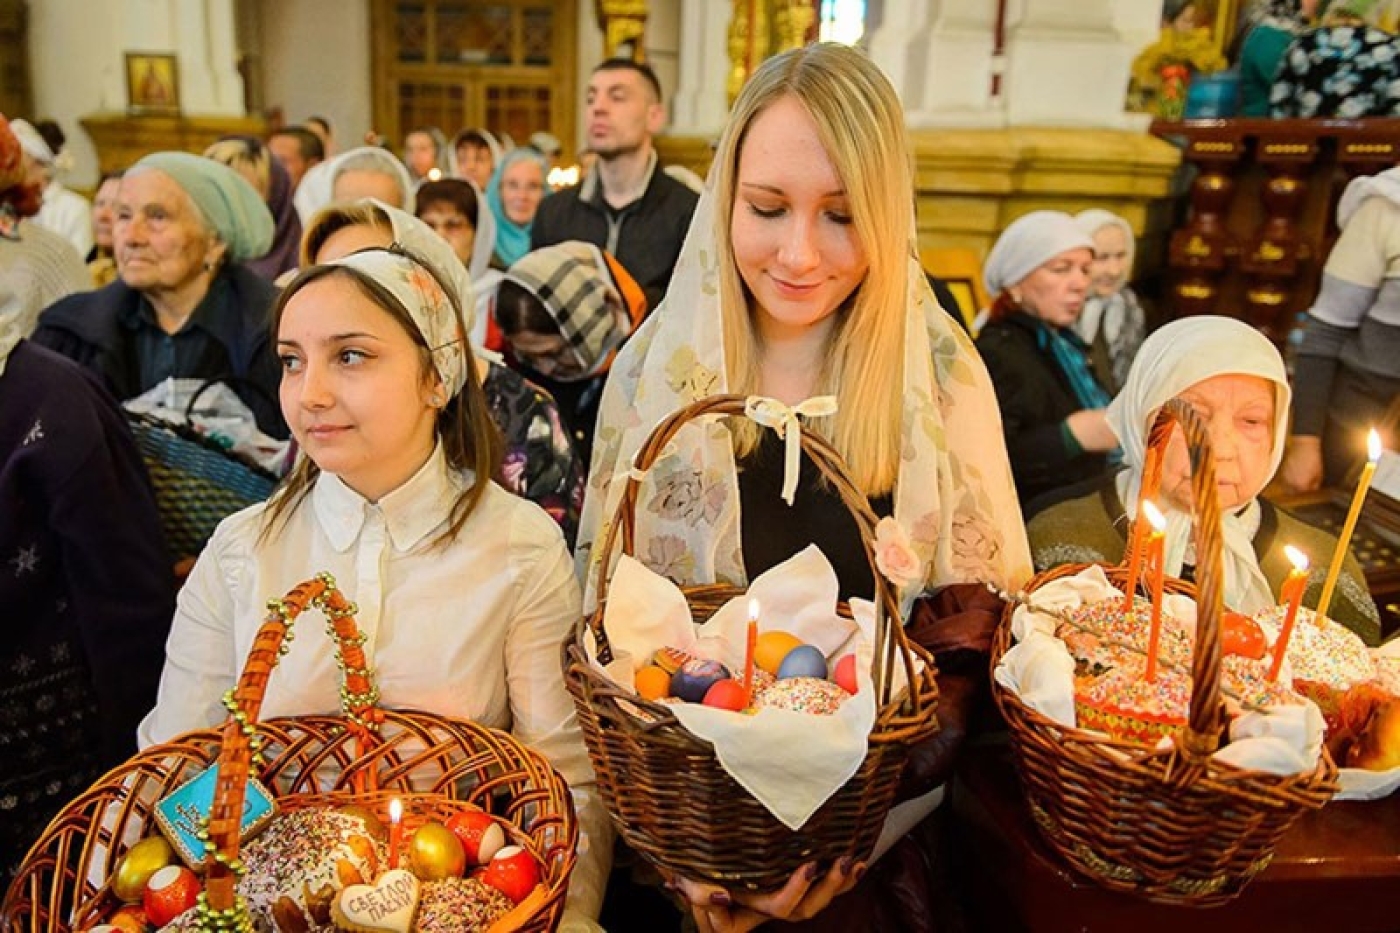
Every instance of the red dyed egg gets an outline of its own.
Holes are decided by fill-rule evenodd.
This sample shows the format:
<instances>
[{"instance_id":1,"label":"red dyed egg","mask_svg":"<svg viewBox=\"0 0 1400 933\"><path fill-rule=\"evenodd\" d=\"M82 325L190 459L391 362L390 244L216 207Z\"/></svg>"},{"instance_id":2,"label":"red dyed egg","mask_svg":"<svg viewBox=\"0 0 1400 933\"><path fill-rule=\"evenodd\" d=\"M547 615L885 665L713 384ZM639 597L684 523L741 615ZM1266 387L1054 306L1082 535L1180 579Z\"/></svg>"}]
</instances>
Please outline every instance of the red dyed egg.
<instances>
[{"instance_id":1,"label":"red dyed egg","mask_svg":"<svg viewBox=\"0 0 1400 933\"><path fill-rule=\"evenodd\" d=\"M506 838L501 826L488 814L474 809L454 814L446 823L447 827L461 841L469 864L476 865L486 864L505 844Z\"/></svg>"},{"instance_id":2,"label":"red dyed egg","mask_svg":"<svg viewBox=\"0 0 1400 933\"><path fill-rule=\"evenodd\" d=\"M748 705L748 696L741 682L734 679L722 679L714 683L708 690L703 699L703 705L735 711L741 711Z\"/></svg>"},{"instance_id":3,"label":"red dyed egg","mask_svg":"<svg viewBox=\"0 0 1400 933\"><path fill-rule=\"evenodd\" d=\"M858 683L856 669L856 655L848 654L838 660L833 667L832 680L853 696L858 692Z\"/></svg>"},{"instance_id":4,"label":"red dyed egg","mask_svg":"<svg viewBox=\"0 0 1400 933\"><path fill-rule=\"evenodd\" d=\"M508 846L498 851L478 877L480 881L498 890L517 904L524 900L540 882L539 866L529 852L518 846Z\"/></svg>"},{"instance_id":5,"label":"red dyed egg","mask_svg":"<svg viewBox=\"0 0 1400 933\"><path fill-rule=\"evenodd\" d=\"M1267 651L1267 641L1262 629L1254 619L1238 613L1227 611L1222 614L1221 625L1221 641L1223 655L1237 655L1256 660L1263 659Z\"/></svg>"},{"instance_id":6,"label":"red dyed egg","mask_svg":"<svg viewBox=\"0 0 1400 933\"><path fill-rule=\"evenodd\" d=\"M189 869L183 866L168 866L159 870L150 878L143 899L143 905L148 922L159 928L165 926L187 910L194 906L200 892L199 878Z\"/></svg>"}]
</instances>

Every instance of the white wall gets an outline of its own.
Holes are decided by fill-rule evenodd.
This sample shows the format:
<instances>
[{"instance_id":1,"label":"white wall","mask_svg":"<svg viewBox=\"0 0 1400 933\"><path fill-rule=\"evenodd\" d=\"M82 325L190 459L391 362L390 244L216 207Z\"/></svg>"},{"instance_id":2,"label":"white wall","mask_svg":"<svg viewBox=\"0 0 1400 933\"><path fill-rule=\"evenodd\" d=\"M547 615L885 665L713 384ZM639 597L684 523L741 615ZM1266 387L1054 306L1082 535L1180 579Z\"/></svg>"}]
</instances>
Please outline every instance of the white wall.
<instances>
[{"instance_id":1,"label":"white wall","mask_svg":"<svg viewBox=\"0 0 1400 933\"><path fill-rule=\"evenodd\" d=\"M288 123L299 123L312 114L327 117L334 127L337 144L342 151L358 145L372 125L370 16L368 0L260 0L265 107L281 106Z\"/></svg>"},{"instance_id":2,"label":"white wall","mask_svg":"<svg viewBox=\"0 0 1400 933\"><path fill-rule=\"evenodd\" d=\"M123 61L125 51L173 53L178 56L180 96L185 113L226 116L242 114L243 87L234 67L232 0L29 0L29 38L35 111L31 118L56 120L65 132L76 167L66 180L77 187L92 187L98 178L96 153L78 119L97 112L123 111L128 104Z\"/></svg>"}]
</instances>

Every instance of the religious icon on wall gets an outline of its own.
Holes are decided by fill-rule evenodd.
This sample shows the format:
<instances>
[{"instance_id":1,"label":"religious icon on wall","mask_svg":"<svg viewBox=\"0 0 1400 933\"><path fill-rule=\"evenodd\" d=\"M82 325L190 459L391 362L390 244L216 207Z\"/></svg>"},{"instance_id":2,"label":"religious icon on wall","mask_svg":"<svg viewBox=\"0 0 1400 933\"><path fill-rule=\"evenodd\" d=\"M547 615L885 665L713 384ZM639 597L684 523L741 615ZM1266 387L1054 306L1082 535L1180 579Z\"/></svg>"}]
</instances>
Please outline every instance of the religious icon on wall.
<instances>
[{"instance_id":1,"label":"religious icon on wall","mask_svg":"<svg viewBox=\"0 0 1400 933\"><path fill-rule=\"evenodd\" d=\"M125 56L129 109L132 113L153 114L176 114L180 112L178 73L176 55L170 54L127 52Z\"/></svg>"}]
</instances>

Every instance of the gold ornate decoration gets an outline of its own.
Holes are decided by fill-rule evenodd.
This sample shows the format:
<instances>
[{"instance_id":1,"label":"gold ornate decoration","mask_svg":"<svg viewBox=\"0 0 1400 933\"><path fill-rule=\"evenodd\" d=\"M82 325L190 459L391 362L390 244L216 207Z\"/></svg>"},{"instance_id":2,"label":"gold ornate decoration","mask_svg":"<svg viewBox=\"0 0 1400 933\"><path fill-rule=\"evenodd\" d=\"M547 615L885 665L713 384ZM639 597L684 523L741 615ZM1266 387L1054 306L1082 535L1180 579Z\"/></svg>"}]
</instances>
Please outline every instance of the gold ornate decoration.
<instances>
[{"instance_id":1,"label":"gold ornate decoration","mask_svg":"<svg viewBox=\"0 0 1400 933\"><path fill-rule=\"evenodd\" d=\"M622 46L631 43L631 59L640 62L645 60L644 39L646 22L649 12L649 0L594 0L598 23L604 34L604 58L617 57Z\"/></svg>"}]
</instances>

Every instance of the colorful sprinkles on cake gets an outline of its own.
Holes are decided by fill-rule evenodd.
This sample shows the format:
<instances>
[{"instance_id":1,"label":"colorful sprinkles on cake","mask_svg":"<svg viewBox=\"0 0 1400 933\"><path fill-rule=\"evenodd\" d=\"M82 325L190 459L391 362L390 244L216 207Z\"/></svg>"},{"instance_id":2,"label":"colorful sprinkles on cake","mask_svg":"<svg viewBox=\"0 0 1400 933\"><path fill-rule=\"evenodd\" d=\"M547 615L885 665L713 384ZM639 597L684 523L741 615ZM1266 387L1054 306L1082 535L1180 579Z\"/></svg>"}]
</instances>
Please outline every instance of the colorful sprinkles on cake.
<instances>
[{"instance_id":1,"label":"colorful sprinkles on cake","mask_svg":"<svg viewBox=\"0 0 1400 933\"><path fill-rule=\"evenodd\" d=\"M1136 611L1131 618L1123 612L1122 597L1117 596L1083 605L1069 613L1075 624L1082 628L1077 636L1084 645L1088 642L1082 637L1088 635L1104 642L1122 644L1143 652L1147 650L1151 609L1149 601L1139 598L1135 600ZM1165 612L1162 617L1162 632L1159 647L1160 661L1166 664L1190 664L1192 633L1190 627ZM1069 634L1074 631L1074 625L1062 624L1057 634L1069 644Z\"/></svg>"},{"instance_id":2,"label":"colorful sprinkles on cake","mask_svg":"<svg viewBox=\"0 0 1400 933\"><path fill-rule=\"evenodd\" d=\"M1345 690L1356 684L1375 679L1379 673L1370 651L1357 635L1329 618L1322 626L1315 624L1313 610L1302 608L1288 645L1287 656L1295 680L1318 682L1338 690ZM1271 624L1275 633L1282 625L1283 607L1274 607L1256 617Z\"/></svg>"},{"instance_id":3,"label":"colorful sprinkles on cake","mask_svg":"<svg viewBox=\"0 0 1400 933\"><path fill-rule=\"evenodd\" d=\"M509 898L495 889L473 878L450 878L444 880L425 883L422 888L418 913L414 925L415 933L474 933L485 930L510 911L513 905Z\"/></svg>"},{"instance_id":4,"label":"colorful sprinkles on cake","mask_svg":"<svg viewBox=\"0 0 1400 933\"><path fill-rule=\"evenodd\" d=\"M779 680L760 694L756 693L753 705L757 708L774 708L818 715L829 715L834 713L850 695L834 682L812 677L793 677Z\"/></svg>"}]
</instances>

